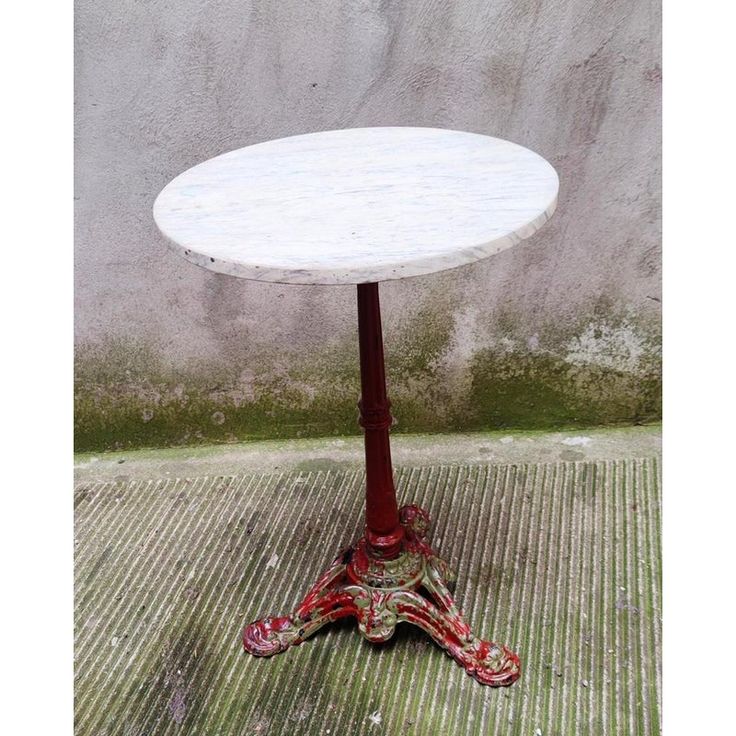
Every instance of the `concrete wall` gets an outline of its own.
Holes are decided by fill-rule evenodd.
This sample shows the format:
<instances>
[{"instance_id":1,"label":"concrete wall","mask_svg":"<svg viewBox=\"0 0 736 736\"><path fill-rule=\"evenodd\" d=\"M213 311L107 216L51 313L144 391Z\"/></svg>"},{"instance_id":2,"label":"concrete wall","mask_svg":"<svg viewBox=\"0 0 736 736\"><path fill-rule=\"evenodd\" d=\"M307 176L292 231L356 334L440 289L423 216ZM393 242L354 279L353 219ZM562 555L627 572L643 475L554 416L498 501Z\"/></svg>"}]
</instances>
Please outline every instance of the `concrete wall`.
<instances>
[{"instance_id":1,"label":"concrete wall","mask_svg":"<svg viewBox=\"0 0 736 736\"><path fill-rule=\"evenodd\" d=\"M399 431L576 425L649 420L659 415L660 201L660 14L657 0L218 0L77 0L76 317L77 361L76 409L78 449L89 449L356 431L357 367L355 296L353 287L303 287L253 283L201 270L170 253L155 228L150 211L157 192L180 171L216 154L270 138L334 128L379 125L417 125L463 129L508 138L543 154L561 174L558 213L537 236L484 262L436 275L385 284L382 290L391 393Z\"/></svg>"}]
</instances>

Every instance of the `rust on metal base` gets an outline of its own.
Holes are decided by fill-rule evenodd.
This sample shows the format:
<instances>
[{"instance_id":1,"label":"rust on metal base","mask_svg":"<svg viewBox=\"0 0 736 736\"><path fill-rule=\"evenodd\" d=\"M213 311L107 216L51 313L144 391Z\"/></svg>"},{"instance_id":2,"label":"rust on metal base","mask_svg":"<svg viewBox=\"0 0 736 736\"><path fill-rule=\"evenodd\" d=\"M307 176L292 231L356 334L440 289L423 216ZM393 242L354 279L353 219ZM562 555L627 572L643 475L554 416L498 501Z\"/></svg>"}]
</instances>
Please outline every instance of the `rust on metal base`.
<instances>
[{"instance_id":1,"label":"rust on metal base","mask_svg":"<svg viewBox=\"0 0 736 736\"><path fill-rule=\"evenodd\" d=\"M474 635L456 605L449 588L454 577L445 562L437 557L425 539L429 526L429 515L417 506L412 505L401 508L400 518L404 533L401 553L391 561L373 557L365 537L339 555L290 616L262 618L246 626L242 634L245 651L257 656L271 656L301 643L327 623L349 616L356 617L360 633L371 642L384 642L391 638L398 623L409 622L421 628L479 683L494 686L509 686L520 676L520 663L517 655L503 645L480 639Z\"/></svg>"}]
</instances>

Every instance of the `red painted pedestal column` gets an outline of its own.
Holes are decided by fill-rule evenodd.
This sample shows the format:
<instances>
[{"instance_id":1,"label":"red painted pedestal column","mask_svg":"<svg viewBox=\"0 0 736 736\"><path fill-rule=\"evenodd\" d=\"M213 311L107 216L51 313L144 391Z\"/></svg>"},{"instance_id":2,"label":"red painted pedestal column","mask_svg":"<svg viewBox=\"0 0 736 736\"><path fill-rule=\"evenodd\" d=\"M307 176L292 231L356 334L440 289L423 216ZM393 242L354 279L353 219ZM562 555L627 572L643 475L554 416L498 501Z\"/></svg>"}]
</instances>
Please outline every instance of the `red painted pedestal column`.
<instances>
[{"instance_id":1,"label":"red painted pedestal column","mask_svg":"<svg viewBox=\"0 0 736 736\"><path fill-rule=\"evenodd\" d=\"M381 559L395 559L400 553L404 532L399 520L399 513L393 479L389 435L392 419L386 388L378 283L358 284L357 289L360 363L361 377L360 423L365 433L366 481L366 536L371 552Z\"/></svg>"}]
</instances>

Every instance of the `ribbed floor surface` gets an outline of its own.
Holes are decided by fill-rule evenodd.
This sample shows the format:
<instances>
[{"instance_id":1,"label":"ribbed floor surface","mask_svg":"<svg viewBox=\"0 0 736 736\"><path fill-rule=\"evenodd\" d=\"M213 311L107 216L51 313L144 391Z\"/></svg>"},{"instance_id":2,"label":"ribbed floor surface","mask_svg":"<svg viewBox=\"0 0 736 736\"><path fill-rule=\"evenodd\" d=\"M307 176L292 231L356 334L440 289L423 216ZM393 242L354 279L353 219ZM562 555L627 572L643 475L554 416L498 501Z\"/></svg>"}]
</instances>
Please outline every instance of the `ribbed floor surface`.
<instances>
[{"instance_id":1,"label":"ribbed floor surface","mask_svg":"<svg viewBox=\"0 0 736 736\"><path fill-rule=\"evenodd\" d=\"M657 459L609 462L407 469L396 472L400 502L416 502L431 511L431 543L458 571L456 597L477 634L511 645L522 657L523 677L509 689L490 689L475 682L420 631L401 624L392 642L378 647L363 641L349 621L331 625L302 645L269 660L244 655L239 641L242 624L268 613L287 613L339 550L358 536L362 520L363 473L303 473L78 485L75 494L76 520L75 716L78 736L169 734L245 735L328 734L335 736L380 735L501 734L505 736L650 735L660 734L660 485Z\"/></svg>"}]
</instances>

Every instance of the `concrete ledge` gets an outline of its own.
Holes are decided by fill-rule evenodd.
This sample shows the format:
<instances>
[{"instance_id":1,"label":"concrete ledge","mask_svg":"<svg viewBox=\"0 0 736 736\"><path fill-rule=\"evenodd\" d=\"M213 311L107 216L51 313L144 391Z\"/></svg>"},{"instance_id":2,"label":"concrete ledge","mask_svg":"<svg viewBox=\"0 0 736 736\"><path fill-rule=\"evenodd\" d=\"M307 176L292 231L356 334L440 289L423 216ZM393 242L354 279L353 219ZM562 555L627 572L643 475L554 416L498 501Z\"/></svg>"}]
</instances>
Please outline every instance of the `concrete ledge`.
<instances>
[{"instance_id":1,"label":"concrete ledge","mask_svg":"<svg viewBox=\"0 0 736 736\"><path fill-rule=\"evenodd\" d=\"M77 454L75 462L75 475L78 481L107 480L126 481L140 479L250 473L362 469L364 460L362 435L338 438L305 440L281 440L154 450ZM417 435L392 435L392 453L395 467L481 463L517 463L614 459L657 456L661 451L661 425L636 427L602 428L561 432L484 432L461 434Z\"/></svg>"}]
</instances>

